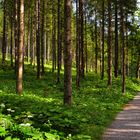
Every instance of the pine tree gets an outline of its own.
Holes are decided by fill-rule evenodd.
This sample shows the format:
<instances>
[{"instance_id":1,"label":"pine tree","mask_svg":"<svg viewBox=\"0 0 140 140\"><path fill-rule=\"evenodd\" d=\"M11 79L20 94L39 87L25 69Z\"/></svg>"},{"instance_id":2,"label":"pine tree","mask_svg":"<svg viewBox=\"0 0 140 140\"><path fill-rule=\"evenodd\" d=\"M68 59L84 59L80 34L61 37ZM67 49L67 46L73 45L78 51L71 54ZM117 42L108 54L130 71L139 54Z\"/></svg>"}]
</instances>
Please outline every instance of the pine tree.
<instances>
[{"instance_id":1,"label":"pine tree","mask_svg":"<svg viewBox=\"0 0 140 140\"><path fill-rule=\"evenodd\" d=\"M71 41L71 13L72 5L71 0L65 0L64 6L65 20L64 22L65 26L65 38L64 53L64 104L71 105L72 101L72 77L71 73L72 63Z\"/></svg>"},{"instance_id":2,"label":"pine tree","mask_svg":"<svg viewBox=\"0 0 140 140\"><path fill-rule=\"evenodd\" d=\"M19 42L18 56L18 60L17 63L18 61L17 65L18 63L17 75L17 79L16 83L17 82L16 86L16 90L19 95L23 94L22 93L23 87L23 57L25 56L23 56L24 40L24 0L20 0L20 20L19 23L20 21L19 25L20 25L19 31L20 29L19 33L20 31Z\"/></svg>"}]
</instances>

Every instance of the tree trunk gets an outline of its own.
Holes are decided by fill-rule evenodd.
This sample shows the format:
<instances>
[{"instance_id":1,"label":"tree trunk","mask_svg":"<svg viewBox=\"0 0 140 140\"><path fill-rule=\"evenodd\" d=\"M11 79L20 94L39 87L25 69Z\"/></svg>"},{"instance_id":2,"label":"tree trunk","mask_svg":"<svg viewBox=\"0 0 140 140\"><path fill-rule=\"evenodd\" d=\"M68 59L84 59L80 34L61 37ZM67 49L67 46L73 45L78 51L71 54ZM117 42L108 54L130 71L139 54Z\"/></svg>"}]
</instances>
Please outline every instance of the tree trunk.
<instances>
[{"instance_id":1,"label":"tree trunk","mask_svg":"<svg viewBox=\"0 0 140 140\"><path fill-rule=\"evenodd\" d=\"M100 53L99 55L100 59L99 57L100 63L100 76L102 73L102 21L100 19L100 28L99 37L99 41L100 45L99 43L100 49Z\"/></svg>"},{"instance_id":2,"label":"tree trunk","mask_svg":"<svg viewBox=\"0 0 140 140\"><path fill-rule=\"evenodd\" d=\"M30 57L31 55L30 63L35 66L35 62L36 50L36 43L37 45L36 40L37 42L36 37L36 33L37 29L36 25L37 13L36 9L37 10L36 6L37 2L35 2L34 7L34 12L32 13L33 15L31 17L33 16L33 18L31 18L31 38L30 36L31 40L31 48L30 46L31 49L30 54L31 52Z\"/></svg>"},{"instance_id":3,"label":"tree trunk","mask_svg":"<svg viewBox=\"0 0 140 140\"><path fill-rule=\"evenodd\" d=\"M27 39L27 47L26 51L27 49L26 54L27 58L27 62L29 62L30 56L30 46L31 48L30 43L30 41L31 37L30 39L31 35L30 36L31 32L30 30L31 26L31 23L30 25L31 21L31 17L29 16L31 16L30 11L31 13L31 9L29 9L28 14L28 26ZM29 0L29 4L30 6L30 2Z\"/></svg>"},{"instance_id":4,"label":"tree trunk","mask_svg":"<svg viewBox=\"0 0 140 140\"><path fill-rule=\"evenodd\" d=\"M137 80L138 79L140 78L140 53L138 54L137 63L136 76Z\"/></svg>"},{"instance_id":5,"label":"tree trunk","mask_svg":"<svg viewBox=\"0 0 140 140\"><path fill-rule=\"evenodd\" d=\"M42 75L43 75L45 71L44 68L45 70L44 65L44 54L45 40L45 25L44 27L45 21L45 14L44 16L45 12L44 14L45 10L45 2L46 1L42 0L42 20L41 33L41 61Z\"/></svg>"},{"instance_id":6,"label":"tree trunk","mask_svg":"<svg viewBox=\"0 0 140 140\"><path fill-rule=\"evenodd\" d=\"M50 56L49 58L50 54L49 56L50 50L49 52L50 45L50 41L48 31L46 33L46 58L48 63L50 60Z\"/></svg>"},{"instance_id":7,"label":"tree trunk","mask_svg":"<svg viewBox=\"0 0 140 140\"><path fill-rule=\"evenodd\" d=\"M120 18L121 22L120 20L121 24L121 41L122 47L121 45L122 53L122 93L125 93L125 85L126 71L125 56L125 48L124 35L124 31L125 27L124 22L124 13L123 6L123 2L120 0Z\"/></svg>"},{"instance_id":8,"label":"tree trunk","mask_svg":"<svg viewBox=\"0 0 140 140\"><path fill-rule=\"evenodd\" d=\"M24 0L20 0L20 22L19 20L20 24L20 33L19 42L18 57L18 64L17 79L16 90L19 95L20 95L22 94L23 86L22 82L23 78L23 57L24 43Z\"/></svg>"},{"instance_id":9,"label":"tree trunk","mask_svg":"<svg viewBox=\"0 0 140 140\"><path fill-rule=\"evenodd\" d=\"M18 48L19 44L18 37L19 32L18 34L19 29L18 31L19 27L18 22L18 1L16 0L13 2L15 3L14 8L14 37L15 51L15 72L17 75L17 69L18 65L17 67L18 55Z\"/></svg>"},{"instance_id":10,"label":"tree trunk","mask_svg":"<svg viewBox=\"0 0 140 140\"><path fill-rule=\"evenodd\" d=\"M126 50L126 75L129 76L129 47L128 49L129 45L129 41L128 28L129 27L125 26L126 38L125 36L126 42L125 40ZM125 22L128 23L128 14L126 14L125 17Z\"/></svg>"},{"instance_id":11,"label":"tree trunk","mask_svg":"<svg viewBox=\"0 0 140 140\"><path fill-rule=\"evenodd\" d=\"M57 14L58 20L58 26L57 39L57 49L58 47L57 52L57 83L61 82L60 81L60 75L61 61L61 31L60 18L60 14L61 2L62 1L58 0L58 11L57 12L58 16Z\"/></svg>"},{"instance_id":12,"label":"tree trunk","mask_svg":"<svg viewBox=\"0 0 140 140\"><path fill-rule=\"evenodd\" d=\"M33 62L33 36L34 38L33 32L34 28L33 30L33 18L31 13L31 17L30 30L30 63L32 66Z\"/></svg>"},{"instance_id":13,"label":"tree trunk","mask_svg":"<svg viewBox=\"0 0 140 140\"><path fill-rule=\"evenodd\" d=\"M79 32L80 37L78 38L80 39L79 42L80 50L79 51L81 52L78 52L82 54L80 56L82 57L80 58L81 60L80 75L83 79L84 77L84 70L85 66L84 57L84 23L83 18L84 20L83 9L83 0L79 0L79 23L80 27Z\"/></svg>"},{"instance_id":14,"label":"tree trunk","mask_svg":"<svg viewBox=\"0 0 140 140\"><path fill-rule=\"evenodd\" d=\"M101 72L102 70L101 74L101 78L103 81L104 77L104 26L105 22L104 24L105 17L105 13L104 0L102 2L102 68Z\"/></svg>"},{"instance_id":15,"label":"tree trunk","mask_svg":"<svg viewBox=\"0 0 140 140\"><path fill-rule=\"evenodd\" d=\"M65 40L64 55L64 104L71 105L72 101L72 77L71 73L72 65L71 43L71 13L72 5L71 0L65 0L64 9L65 15L65 19L64 17L65 21L64 23L65 27L64 29L65 33Z\"/></svg>"},{"instance_id":16,"label":"tree trunk","mask_svg":"<svg viewBox=\"0 0 140 140\"><path fill-rule=\"evenodd\" d=\"M95 11L95 72L97 75L98 63L98 41L97 28L97 20L96 9Z\"/></svg>"},{"instance_id":17,"label":"tree trunk","mask_svg":"<svg viewBox=\"0 0 140 140\"><path fill-rule=\"evenodd\" d=\"M62 69L63 61L63 48L64 44L63 46L64 42L64 30L63 25L64 27L64 21L63 17L61 17L60 26L61 30L60 37L60 69ZM60 8L62 9L62 7ZM62 5L61 4L61 6L62 6ZM62 11L62 12L63 12L64 11Z\"/></svg>"},{"instance_id":18,"label":"tree trunk","mask_svg":"<svg viewBox=\"0 0 140 140\"><path fill-rule=\"evenodd\" d=\"M6 23L7 25L6 18L6 4L7 0L4 0L3 7L3 34L2 47L2 64L6 63L5 62L6 56L6 49L7 45L6 38Z\"/></svg>"},{"instance_id":19,"label":"tree trunk","mask_svg":"<svg viewBox=\"0 0 140 140\"><path fill-rule=\"evenodd\" d=\"M86 10L85 12L85 64L86 74L88 71L88 54L87 41L87 19Z\"/></svg>"},{"instance_id":20,"label":"tree trunk","mask_svg":"<svg viewBox=\"0 0 140 140\"><path fill-rule=\"evenodd\" d=\"M115 63L114 70L115 76L117 79L118 75L118 2L119 1L115 0Z\"/></svg>"},{"instance_id":21,"label":"tree trunk","mask_svg":"<svg viewBox=\"0 0 140 140\"><path fill-rule=\"evenodd\" d=\"M40 79L41 75L40 70L40 0L37 0L36 7L36 12L37 18L36 29L37 27L36 32L36 46L37 50L36 48L37 52L37 79Z\"/></svg>"},{"instance_id":22,"label":"tree trunk","mask_svg":"<svg viewBox=\"0 0 140 140\"><path fill-rule=\"evenodd\" d=\"M52 28L53 26L52 31L52 71L53 73L55 69L56 71L56 21L55 8L55 2L56 1L52 0Z\"/></svg>"},{"instance_id":23,"label":"tree trunk","mask_svg":"<svg viewBox=\"0 0 140 140\"><path fill-rule=\"evenodd\" d=\"M47 55L47 47L48 43L47 45L48 42L47 33L45 29L44 36L44 53L43 51L44 59L44 64L46 64L47 57L46 53Z\"/></svg>"},{"instance_id":24,"label":"tree trunk","mask_svg":"<svg viewBox=\"0 0 140 140\"><path fill-rule=\"evenodd\" d=\"M11 33L10 46L11 44L10 53L11 63L11 67L13 67L13 21L11 17Z\"/></svg>"},{"instance_id":25,"label":"tree trunk","mask_svg":"<svg viewBox=\"0 0 140 140\"><path fill-rule=\"evenodd\" d=\"M111 7L111 0L108 0L108 86L112 86L112 22Z\"/></svg>"},{"instance_id":26,"label":"tree trunk","mask_svg":"<svg viewBox=\"0 0 140 140\"><path fill-rule=\"evenodd\" d=\"M79 4L78 0L76 0L76 85L78 89L80 86L80 52L79 39L80 35L79 34Z\"/></svg>"}]
</instances>

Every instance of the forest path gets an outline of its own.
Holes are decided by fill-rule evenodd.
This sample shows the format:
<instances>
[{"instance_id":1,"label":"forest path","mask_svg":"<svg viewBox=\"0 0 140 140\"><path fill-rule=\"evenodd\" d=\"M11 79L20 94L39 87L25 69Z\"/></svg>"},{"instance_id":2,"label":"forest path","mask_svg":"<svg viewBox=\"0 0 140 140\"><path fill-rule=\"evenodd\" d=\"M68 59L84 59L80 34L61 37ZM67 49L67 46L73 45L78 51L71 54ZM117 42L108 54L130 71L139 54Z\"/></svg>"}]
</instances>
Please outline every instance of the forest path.
<instances>
[{"instance_id":1,"label":"forest path","mask_svg":"<svg viewBox=\"0 0 140 140\"><path fill-rule=\"evenodd\" d=\"M103 140L140 140L140 91L136 97L135 95L135 98L125 106L124 110L118 114L115 120L107 129L104 135L103 136Z\"/></svg>"}]
</instances>

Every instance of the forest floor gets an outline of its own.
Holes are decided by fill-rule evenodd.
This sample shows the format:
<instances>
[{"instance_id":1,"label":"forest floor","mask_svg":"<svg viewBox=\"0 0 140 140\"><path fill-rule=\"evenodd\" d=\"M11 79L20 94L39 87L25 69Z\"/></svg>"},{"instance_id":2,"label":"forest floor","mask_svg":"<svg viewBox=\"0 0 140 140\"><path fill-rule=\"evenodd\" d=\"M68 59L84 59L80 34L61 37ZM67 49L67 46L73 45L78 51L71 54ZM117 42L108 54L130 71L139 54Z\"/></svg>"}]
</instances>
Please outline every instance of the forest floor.
<instances>
[{"instance_id":1,"label":"forest floor","mask_svg":"<svg viewBox=\"0 0 140 140\"><path fill-rule=\"evenodd\" d=\"M103 137L103 140L139 140L140 138L140 93L138 93L138 94L134 99L134 100L130 102L130 103L126 105L123 111L118 114L115 120L110 126L105 133Z\"/></svg>"},{"instance_id":2,"label":"forest floor","mask_svg":"<svg viewBox=\"0 0 140 140\"><path fill-rule=\"evenodd\" d=\"M25 65L24 78L24 90L22 96L18 96L15 91L16 87L16 76L14 70L10 66L9 61L5 67L0 69L0 139L4 139L6 138L9 140L15 138L18 140L32 140L36 139L43 140L47 139L48 140L89 140L101 140L106 127L113 121L117 113L121 111L124 105L133 99L136 94L140 89L140 82L134 78L127 78L126 83L126 94L122 96L121 89L121 78L113 79L112 88L107 88L107 76L104 80L100 80L100 76L93 72L89 72L81 82L81 86L78 90L75 85L75 70L73 67L73 105L69 107L63 105L63 69L61 75L61 81L58 85L56 82L56 73L51 73L51 65L47 65L45 68L45 75L39 80L36 79L36 70L30 65Z\"/></svg>"}]
</instances>

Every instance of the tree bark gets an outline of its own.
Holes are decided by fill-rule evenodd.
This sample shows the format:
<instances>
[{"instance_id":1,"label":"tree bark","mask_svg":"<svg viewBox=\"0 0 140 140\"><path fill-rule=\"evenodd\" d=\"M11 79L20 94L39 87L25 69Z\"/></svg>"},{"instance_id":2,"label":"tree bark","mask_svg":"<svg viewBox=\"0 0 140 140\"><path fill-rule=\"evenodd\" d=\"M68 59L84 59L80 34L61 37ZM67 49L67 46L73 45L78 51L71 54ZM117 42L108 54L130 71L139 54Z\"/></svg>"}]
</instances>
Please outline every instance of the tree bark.
<instances>
[{"instance_id":1,"label":"tree bark","mask_svg":"<svg viewBox=\"0 0 140 140\"><path fill-rule=\"evenodd\" d=\"M104 78L104 26L105 22L104 24L105 17L105 13L104 0L102 0L102 64L101 77L102 81Z\"/></svg>"},{"instance_id":2,"label":"tree bark","mask_svg":"<svg viewBox=\"0 0 140 140\"><path fill-rule=\"evenodd\" d=\"M114 70L115 76L117 79L118 75L118 2L119 1L115 0L115 63Z\"/></svg>"},{"instance_id":3,"label":"tree bark","mask_svg":"<svg viewBox=\"0 0 140 140\"><path fill-rule=\"evenodd\" d=\"M125 27L124 22L124 15L123 2L120 0L120 20L121 24L120 22L121 26L121 41L122 47L121 45L122 53L122 93L125 93L125 86L126 72L125 56L125 48L124 35L124 31Z\"/></svg>"},{"instance_id":4,"label":"tree bark","mask_svg":"<svg viewBox=\"0 0 140 140\"><path fill-rule=\"evenodd\" d=\"M40 66L40 47L41 49L40 42L40 0L37 0L36 7L37 20L36 27L37 28L36 31L36 43L37 57L37 79L40 79L41 75L40 70L41 69Z\"/></svg>"},{"instance_id":5,"label":"tree bark","mask_svg":"<svg viewBox=\"0 0 140 140\"><path fill-rule=\"evenodd\" d=\"M11 17L11 34L10 45L11 45L10 49L10 53L11 63L11 67L13 67L13 21Z\"/></svg>"},{"instance_id":6,"label":"tree bark","mask_svg":"<svg viewBox=\"0 0 140 140\"><path fill-rule=\"evenodd\" d=\"M27 62L29 62L30 56L30 49L31 45L30 47L30 43L31 37L30 39L31 35L30 36L31 32L31 29L30 31L31 26L30 22L31 24L31 19L30 15L31 17L30 11L31 13L31 9L29 7L28 16L28 24L27 28L28 26L27 39L27 47L26 51L27 49L26 54L27 58ZM29 4L30 6L30 2L29 0Z\"/></svg>"},{"instance_id":7,"label":"tree bark","mask_svg":"<svg viewBox=\"0 0 140 140\"><path fill-rule=\"evenodd\" d=\"M19 34L20 32L19 42L18 57L18 64L17 79L16 90L19 95L23 94L22 93L23 87L23 82L22 84L23 80L23 57L24 43L24 0L20 0L20 30Z\"/></svg>"},{"instance_id":8,"label":"tree bark","mask_svg":"<svg viewBox=\"0 0 140 140\"><path fill-rule=\"evenodd\" d=\"M18 16L18 1L16 0L14 0L15 5L14 6L14 37L15 51L15 73L17 74L18 63L17 65L18 58L18 50L19 42L18 38L19 32L18 34L19 29L18 31L19 28L18 19L19 14Z\"/></svg>"},{"instance_id":9,"label":"tree bark","mask_svg":"<svg viewBox=\"0 0 140 140\"><path fill-rule=\"evenodd\" d=\"M128 28L129 27L125 26L125 30L126 34L125 32L126 38L125 36L126 42L125 40L126 50L126 75L129 76L129 41ZM125 22L128 23L128 14L126 14L125 17Z\"/></svg>"},{"instance_id":10,"label":"tree bark","mask_svg":"<svg viewBox=\"0 0 140 140\"><path fill-rule=\"evenodd\" d=\"M98 72L97 68L98 70L98 41L97 28L97 20L96 9L95 12L95 72L97 75L97 70Z\"/></svg>"},{"instance_id":11,"label":"tree bark","mask_svg":"<svg viewBox=\"0 0 140 140\"><path fill-rule=\"evenodd\" d=\"M81 56L80 60L81 58L80 74L81 77L84 78L84 74L85 64L84 60L85 62L84 57L84 21L83 6L83 0L79 0L79 25L80 23L79 36L80 36L79 39L80 39L79 42L80 50L79 51L81 52L78 52L82 54L79 56Z\"/></svg>"},{"instance_id":12,"label":"tree bark","mask_svg":"<svg viewBox=\"0 0 140 140\"><path fill-rule=\"evenodd\" d=\"M30 36L31 40L31 48L30 46L31 50L30 53L31 51L30 57L31 55L30 63L35 66L36 51L36 46L37 42L35 41L37 41L36 36L37 26L36 28L37 24L36 26L37 13L37 9L36 6L37 2L35 2L34 5L34 13L33 11L31 18L32 16L31 21L31 38Z\"/></svg>"},{"instance_id":13,"label":"tree bark","mask_svg":"<svg viewBox=\"0 0 140 140\"><path fill-rule=\"evenodd\" d=\"M55 2L56 1L52 0L52 28L53 26L52 31L52 71L53 73L55 69L56 71L56 21L55 8Z\"/></svg>"},{"instance_id":14,"label":"tree bark","mask_svg":"<svg viewBox=\"0 0 140 140\"><path fill-rule=\"evenodd\" d=\"M86 10L85 12L85 64L86 74L88 71L88 50L87 45L88 47L87 42L87 19Z\"/></svg>"},{"instance_id":15,"label":"tree bark","mask_svg":"<svg viewBox=\"0 0 140 140\"><path fill-rule=\"evenodd\" d=\"M76 0L76 85L78 89L80 86L80 53L79 38L80 36L79 31L79 2L80 1Z\"/></svg>"},{"instance_id":16,"label":"tree bark","mask_svg":"<svg viewBox=\"0 0 140 140\"><path fill-rule=\"evenodd\" d=\"M6 49L7 45L6 38L6 23L7 25L6 18L6 6L7 0L4 0L3 7L3 34L2 47L2 64L6 63L5 62L6 56Z\"/></svg>"},{"instance_id":17,"label":"tree bark","mask_svg":"<svg viewBox=\"0 0 140 140\"><path fill-rule=\"evenodd\" d=\"M60 75L61 61L61 31L60 18L60 12L61 8L60 10L61 6L61 2L62 1L58 0L58 8L57 6L58 10L57 12L58 16L57 14L58 20L58 21L57 25L58 23L57 27L58 25L57 39L57 83L60 83Z\"/></svg>"},{"instance_id":18,"label":"tree bark","mask_svg":"<svg viewBox=\"0 0 140 140\"><path fill-rule=\"evenodd\" d=\"M45 10L45 2L46 1L42 0L42 20L41 33L41 65L42 73L41 71L42 75L43 75L45 71L44 64L44 55L45 41L45 14L44 16L45 12L44 14Z\"/></svg>"},{"instance_id":19,"label":"tree bark","mask_svg":"<svg viewBox=\"0 0 140 140\"><path fill-rule=\"evenodd\" d=\"M137 63L136 74L136 78L139 79L140 77L140 51L138 54Z\"/></svg>"},{"instance_id":20,"label":"tree bark","mask_svg":"<svg viewBox=\"0 0 140 140\"><path fill-rule=\"evenodd\" d=\"M108 86L112 86L112 22L111 7L111 2L113 1L109 0L108 1Z\"/></svg>"},{"instance_id":21,"label":"tree bark","mask_svg":"<svg viewBox=\"0 0 140 140\"><path fill-rule=\"evenodd\" d=\"M71 13L72 5L71 0L65 0L64 3L65 21L64 20L65 29L64 27L65 35L65 40L64 55L64 104L69 105L73 104L72 103L72 77L71 73L72 65L72 59L71 44Z\"/></svg>"}]
</instances>

